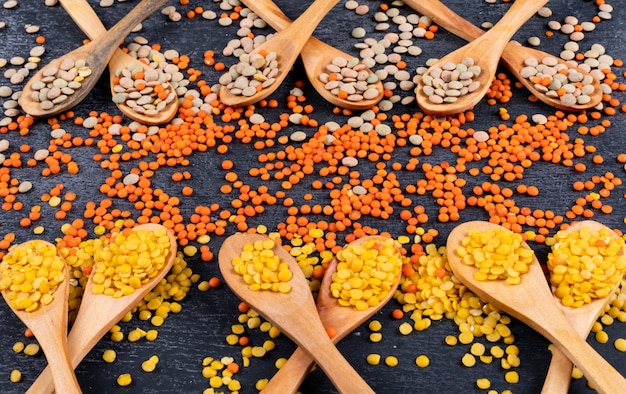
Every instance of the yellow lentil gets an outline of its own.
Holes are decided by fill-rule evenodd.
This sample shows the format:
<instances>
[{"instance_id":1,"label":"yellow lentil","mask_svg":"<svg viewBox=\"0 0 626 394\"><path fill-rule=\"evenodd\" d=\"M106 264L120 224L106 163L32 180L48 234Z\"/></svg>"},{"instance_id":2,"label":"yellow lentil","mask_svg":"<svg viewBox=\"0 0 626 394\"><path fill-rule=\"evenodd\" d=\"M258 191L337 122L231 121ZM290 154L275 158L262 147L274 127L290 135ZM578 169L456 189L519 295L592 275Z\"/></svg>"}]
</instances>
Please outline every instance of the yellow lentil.
<instances>
[{"instance_id":1,"label":"yellow lentil","mask_svg":"<svg viewBox=\"0 0 626 394\"><path fill-rule=\"evenodd\" d=\"M424 355L419 355L416 359L416 365L421 368L425 368L425 367L429 366L430 362L428 356Z\"/></svg>"},{"instance_id":2,"label":"yellow lentil","mask_svg":"<svg viewBox=\"0 0 626 394\"><path fill-rule=\"evenodd\" d=\"M381 341L382 339L382 333L378 332L374 332L369 335L369 338L370 342L375 343L377 343Z\"/></svg>"},{"instance_id":3,"label":"yellow lentil","mask_svg":"<svg viewBox=\"0 0 626 394\"><path fill-rule=\"evenodd\" d=\"M366 358L367 363L374 366L377 365L379 365L381 357L379 354L369 354Z\"/></svg>"},{"instance_id":4,"label":"yellow lentil","mask_svg":"<svg viewBox=\"0 0 626 394\"><path fill-rule=\"evenodd\" d=\"M207 291L211 288L208 281L203 281L199 282L197 288L199 289L197 290L203 291L201 292Z\"/></svg>"},{"instance_id":5,"label":"yellow lentil","mask_svg":"<svg viewBox=\"0 0 626 394\"><path fill-rule=\"evenodd\" d=\"M5 297L12 308L29 312L35 311L41 306L49 305L54 299L53 294L57 288L65 279L64 269L66 265L63 259L58 256L56 246L37 239L20 245L10 250L0 263L0 291L4 291Z\"/></svg>"},{"instance_id":6,"label":"yellow lentil","mask_svg":"<svg viewBox=\"0 0 626 394\"><path fill-rule=\"evenodd\" d=\"M92 274L93 288L93 293L109 295L117 298L131 294L137 289L157 274L165 264L170 244L170 240L164 227L151 231L140 229L126 233L117 234L111 242L94 256L95 266Z\"/></svg>"},{"instance_id":7,"label":"yellow lentil","mask_svg":"<svg viewBox=\"0 0 626 394\"><path fill-rule=\"evenodd\" d=\"M444 340L447 345L453 346L457 344L458 340L459 339L455 336L451 335L447 335Z\"/></svg>"},{"instance_id":8,"label":"yellow lentil","mask_svg":"<svg viewBox=\"0 0 626 394\"><path fill-rule=\"evenodd\" d=\"M499 346L495 345L490 348L490 354L495 357L498 358L502 358L504 355L504 350Z\"/></svg>"},{"instance_id":9,"label":"yellow lentil","mask_svg":"<svg viewBox=\"0 0 626 394\"><path fill-rule=\"evenodd\" d=\"M505 380L506 382L511 384L515 384L519 383L519 375L517 371L507 371L505 374Z\"/></svg>"},{"instance_id":10,"label":"yellow lentil","mask_svg":"<svg viewBox=\"0 0 626 394\"><path fill-rule=\"evenodd\" d=\"M382 328L382 324L377 320L372 320L368 325L368 327L371 331L376 332L381 330Z\"/></svg>"},{"instance_id":11,"label":"yellow lentil","mask_svg":"<svg viewBox=\"0 0 626 394\"><path fill-rule=\"evenodd\" d=\"M385 239L370 239L361 244L354 244L346 246L337 253L337 270L332 276L332 281L330 288L332 296L338 300L339 305L346 306L352 306L359 310L364 310L377 305L389 294L391 287L400 275L402 262L395 240L387 238Z\"/></svg>"},{"instance_id":12,"label":"yellow lentil","mask_svg":"<svg viewBox=\"0 0 626 394\"><path fill-rule=\"evenodd\" d=\"M13 383L17 383L21 381L22 376L21 371L15 369L11 371L10 376L10 381Z\"/></svg>"},{"instance_id":13,"label":"yellow lentil","mask_svg":"<svg viewBox=\"0 0 626 394\"><path fill-rule=\"evenodd\" d=\"M413 327L409 323L405 322L399 326L399 332L403 335L408 335L413 331Z\"/></svg>"},{"instance_id":14,"label":"yellow lentil","mask_svg":"<svg viewBox=\"0 0 626 394\"><path fill-rule=\"evenodd\" d=\"M278 369L282 368L282 366L284 366L287 361L287 359L283 357L279 358L278 358L275 363L275 367Z\"/></svg>"},{"instance_id":15,"label":"yellow lentil","mask_svg":"<svg viewBox=\"0 0 626 394\"><path fill-rule=\"evenodd\" d=\"M599 343L604 344L608 342L609 341L609 337L607 332L605 331L597 331L599 332L595 333L595 340Z\"/></svg>"},{"instance_id":16,"label":"yellow lentil","mask_svg":"<svg viewBox=\"0 0 626 394\"><path fill-rule=\"evenodd\" d=\"M153 329L146 331L146 337L145 335L146 340L151 341L153 341L157 339L158 335L158 331L154 329Z\"/></svg>"},{"instance_id":17,"label":"yellow lentil","mask_svg":"<svg viewBox=\"0 0 626 394\"><path fill-rule=\"evenodd\" d=\"M481 389L485 390L490 388L491 387L491 383L489 379L485 378L481 378L476 380L476 386L480 389Z\"/></svg>"},{"instance_id":18,"label":"yellow lentil","mask_svg":"<svg viewBox=\"0 0 626 394\"><path fill-rule=\"evenodd\" d=\"M290 292L292 286L288 283L293 275L287 263L281 262L279 257L272 251L276 245L274 241L269 238L244 245L241 254L232 261L235 272L242 276L245 283L248 284L251 290L270 290L275 292L286 293Z\"/></svg>"},{"instance_id":19,"label":"yellow lentil","mask_svg":"<svg viewBox=\"0 0 626 394\"><path fill-rule=\"evenodd\" d=\"M209 383L210 387L214 388L218 388L222 387L223 383L222 378L219 376L214 376L209 379Z\"/></svg>"},{"instance_id":20,"label":"yellow lentil","mask_svg":"<svg viewBox=\"0 0 626 394\"><path fill-rule=\"evenodd\" d=\"M626 352L626 339L622 338L617 338L614 342L614 348L621 352Z\"/></svg>"},{"instance_id":21,"label":"yellow lentil","mask_svg":"<svg viewBox=\"0 0 626 394\"><path fill-rule=\"evenodd\" d=\"M472 344L470 348L470 353L474 355L475 356L482 356L485 352L486 348L485 347L482 343L476 342Z\"/></svg>"},{"instance_id":22,"label":"yellow lentil","mask_svg":"<svg viewBox=\"0 0 626 394\"><path fill-rule=\"evenodd\" d=\"M626 256L620 255L625 243L623 238L619 237L609 229L592 230L587 227L583 227L578 231L559 231L550 241L551 251L548 255L548 267L550 271L550 282L554 289L554 293L561 301L563 305L571 307L579 307L589 303L594 299L606 297L612 292L614 287L621 279L626 266Z\"/></svg>"},{"instance_id":23,"label":"yellow lentil","mask_svg":"<svg viewBox=\"0 0 626 394\"><path fill-rule=\"evenodd\" d=\"M124 387L130 385L132 382L132 377L130 373L126 373L118 376L117 380L117 384L122 387Z\"/></svg>"},{"instance_id":24,"label":"yellow lentil","mask_svg":"<svg viewBox=\"0 0 626 394\"><path fill-rule=\"evenodd\" d=\"M578 367L574 366L572 370L572 378L575 379L581 379L584 375L580 369Z\"/></svg>"},{"instance_id":25,"label":"yellow lentil","mask_svg":"<svg viewBox=\"0 0 626 394\"><path fill-rule=\"evenodd\" d=\"M461 361L464 366L469 367L473 367L476 363L476 357L469 353L467 353L462 357Z\"/></svg>"},{"instance_id":26,"label":"yellow lentil","mask_svg":"<svg viewBox=\"0 0 626 394\"><path fill-rule=\"evenodd\" d=\"M116 332L112 332L110 337L111 341L116 342L120 342L124 339L124 335L123 332L119 331L114 331Z\"/></svg>"},{"instance_id":27,"label":"yellow lentil","mask_svg":"<svg viewBox=\"0 0 626 394\"><path fill-rule=\"evenodd\" d=\"M227 385L227 388L232 392L238 392L240 389L241 391L241 383L237 380L232 379L234 380L229 381Z\"/></svg>"},{"instance_id":28,"label":"yellow lentil","mask_svg":"<svg viewBox=\"0 0 626 394\"><path fill-rule=\"evenodd\" d=\"M151 357L150 359L146 360L142 363L142 370L145 372L149 373L153 372L156 368L157 364Z\"/></svg>"},{"instance_id":29,"label":"yellow lentil","mask_svg":"<svg viewBox=\"0 0 626 394\"><path fill-rule=\"evenodd\" d=\"M505 229L496 228L485 231L471 230L462 241L456 252L466 265L475 266L478 270L474 273L474 278L479 281L494 280L504 280L510 284L518 284L521 279L520 275L526 272L532 262L534 254L532 250L523 246L523 240L521 234L512 232Z\"/></svg>"},{"instance_id":30,"label":"yellow lentil","mask_svg":"<svg viewBox=\"0 0 626 394\"><path fill-rule=\"evenodd\" d=\"M116 354L115 350L111 349L108 349L103 352L102 358L105 362L109 363L113 363L116 359L117 354Z\"/></svg>"},{"instance_id":31,"label":"yellow lentil","mask_svg":"<svg viewBox=\"0 0 626 394\"><path fill-rule=\"evenodd\" d=\"M267 384L269 380L267 379L259 379L255 384L255 389L259 391L261 391Z\"/></svg>"},{"instance_id":32,"label":"yellow lentil","mask_svg":"<svg viewBox=\"0 0 626 394\"><path fill-rule=\"evenodd\" d=\"M398 365L399 361L397 357L393 356L387 356L384 361L387 366L391 367L395 367Z\"/></svg>"},{"instance_id":33,"label":"yellow lentil","mask_svg":"<svg viewBox=\"0 0 626 394\"><path fill-rule=\"evenodd\" d=\"M485 364L491 364L493 360L493 356L487 355L483 355L479 356L480 361Z\"/></svg>"},{"instance_id":34,"label":"yellow lentil","mask_svg":"<svg viewBox=\"0 0 626 394\"><path fill-rule=\"evenodd\" d=\"M26 345L23 351L23 353L29 356L34 356L38 354L40 350L40 346L38 344L32 343Z\"/></svg>"},{"instance_id":35,"label":"yellow lentil","mask_svg":"<svg viewBox=\"0 0 626 394\"><path fill-rule=\"evenodd\" d=\"M15 353L19 353L23 351L25 347L24 343L20 341L19 341L15 343L12 348Z\"/></svg>"}]
</instances>

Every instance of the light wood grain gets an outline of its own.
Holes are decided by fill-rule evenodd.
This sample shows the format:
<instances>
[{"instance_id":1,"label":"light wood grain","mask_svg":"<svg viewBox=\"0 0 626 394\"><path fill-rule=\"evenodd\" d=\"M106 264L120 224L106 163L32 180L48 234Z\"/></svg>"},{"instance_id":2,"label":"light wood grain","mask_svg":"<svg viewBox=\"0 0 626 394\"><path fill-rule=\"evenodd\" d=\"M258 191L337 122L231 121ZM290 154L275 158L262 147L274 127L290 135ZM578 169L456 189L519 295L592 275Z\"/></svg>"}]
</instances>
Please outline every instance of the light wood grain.
<instances>
[{"instance_id":1,"label":"light wood grain","mask_svg":"<svg viewBox=\"0 0 626 394\"><path fill-rule=\"evenodd\" d=\"M577 104L570 106L566 106L557 98L551 97L537 90L531 80L522 76L520 72L524 66L524 61L528 58L533 58L540 62L544 58L548 57L569 68L574 68L586 77L589 73L554 55L532 48L523 46L515 41L508 41L504 47L501 57L501 63L525 86L527 90L544 103L558 109L573 111L580 111L592 108L602 101L602 92L599 79L593 78L594 93L590 95L590 101L585 104ZM455 13L438 0L405 0L404 3L419 12L432 18L433 22L450 32L468 41L474 41L486 33L481 29Z\"/></svg>"},{"instance_id":2,"label":"light wood grain","mask_svg":"<svg viewBox=\"0 0 626 394\"><path fill-rule=\"evenodd\" d=\"M567 307L562 304L558 298L555 298L558 307L570 323L582 338L586 338L590 332L593 325L601 314L619 286L620 282L617 282L608 296L600 299L595 299L589 303L577 308ZM542 393L547 394L567 394L571 379L573 364L556 346L553 350L552 358L544 384L542 388ZM572 224L566 231L577 231L585 227L595 231L608 228L599 222L587 220ZM624 255L625 251L623 247L619 254ZM614 237L618 237L616 233L610 232Z\"/></svg>"},{"instance_id":3,"label":"light wood grain","mask_svg":"<svg viewBox=\"0 0 626 394\"><path fill-rule=\"evenodd\" d=\"M105 34L94 34L94 38L91 42L68 53L52 61L47 65L39 70L27 83L20 98L19 103L25 112L34 117L45 117L55 115L67 111L82 101L90 92L98 81L105 68L115 53L119 50L118 45L130 32L138 24L161 7L166 4L168 0L144 0L136 6L122 19ZM81 87L65 101L56 105L51 110L45 110L41 108L38 102L32 99L32 86L33 82L40 80L46 67L51 66L57 66L69 58L75 60L84 59L91 70L91 75L83 80ZM70 10L74 10L70 14L80 20L84 17L80 12L84 13L85 22L80 26L86 28L95 26L94 33L104 33L97 26L95 12L92 16L86 9L93 11L87 4L85 8L81 1L64 0L67 4L71 3ZM122 63L113 63L114 67L123 67ZM123 61L128 59L118 57L116 61ZM163 117L170 116L169 112L164 112ZM154 121L160 120L154 117Z\"/></svg>"},{"instance_id":4,"label":"light wood grain","mask_svg":"<svg viewBox=\"0 0 626 394\"><path fill-rule=\"evenodd\" d=\"M352 307L347 307L339 305L335 297L330 293L330 286L332 282L332 276L336 271L338 260L334 258L325 273L320 288L316 303L319 316L324 327L332 327L336 330L336 334L331 341L336 344L347 335L381 309L392 297L399 284L401 275L398 276L387 296L375 307L371 307L364 311L360 311ZM287 361L270 380L261 392L265 394L282 394L295 393L307 375L314 363L310 356L302 348L297 348ZM361 244L373 239L383 239L379 236L369 236L358 239L350 244Z\"/></svg>"},{"instance_id":5,"label":"light wood grain","mask_svg":"<svg viewBox=\"0 0 626 394\"><path fill-rule=\"evenodd\" d=\"M474 91L459 97L456 102L439 104L432 103L424 92L424 85L422 81L418 82L416 95L419 106L427 113L439 116L450 115L463 112L472 108L483 98L490 86L495 75L500 58L505 46L520 27L549 0L516 0L511 6L507 13L487 32L464 46L444 56L427 70L425 75L427 75L433 67L441 67L444 63L451 62L457 64L462 63L464 58L472 58L481 69L481 73L473 79L480 82L479 88Z\"/></svg>"},{"instance_id":6,"label":"light wood grain","mask_svg":"<svg viewBox=\"0 0 626 394\"><path fill-rule=\"evenodd\" d=\"M273 84L265 88L260 90L255 94L251 96L242 96L232 94L228 88L222 86L220 90L220 99L224 104L232 106L244 106L253 104L267 97L275 91L285 79L302 50L304 46L319 23L333 7L337 4L339 0L316 0L309 6L305 12L287 27L253 50L252 53L257 53L261 51L268 53L275 52L277 55L277 59L279 71Z\"/></svg>"},{"instance_id":7,"label":"light wood grain","mask_svg":"<svg viewBox=\"0 0 626 394\"><path fill-rule=\"evenodd\" d=\"M486 231L500 226L488 222L478 221L470 221L462 224L453 229L447 240L447 254L449 263L454 275L478 296L528 325L553 343L573 362L581 369L587 378L600 393L621 393L626 385L626 379L611 365L598 354L579 334L566 319L554 300L541 266L535 257L527 273L523 274L520 285L510 285L503 281L478 281L474 279L475 267L465 264L456 252L464 237L473 229Z\"/></svg>"},{"instance_id":8,"label":"light wood grain","mask_svg":"<svg viewBox=\"0 0 626 394\"><path fill-rule=\"evenodd\" d=\"M373 391L363 379L352 367L336 348L328 336L318 314L308 283L296 261L284 248L276 244L273 250L280 260L288 264L293 275L290 281L291 291L285 294L268 291L253 291L234 270L231 260L240 255L245 244L265 239L265 236L257 234L235 234L225 240L218 254L220 271L228 285L235 294L257 312L273 324L308 353L311 358L316 361L339 391L343 393L373 393Z\"/></svg>"},{"instance_id":9,"label":"light wood grain","mask_svg":"<svg viewBox=\"0 0 626 394\"><path fill-rule=\"evenodd\" d=\"M53 300L48 306L41 305L33 312L11 309L18 317L32 332L43 350L49 366L51 378L50 386L60 393L82 393L69 359L67 338L68 318L69 274L66 265L63 272L65 279L57 287L53 294ZM7 304L11 305L7 299L4 290L1 295L7 300ZM22 247L33 241L29 241L16 247ZM49 247L55 248L55 246L46 242Z\"/></svg>"},{"instance_id":10,"label":"light wood grain","mask_svg":"<svg viewBox=\"0 0 626 394\"><path fill-rule=\"evenodd\" d=\"M326 66L336 57L340 57L351 60L352 56L312 36L305 43L300 52L300 56L307 76L311 84L321 97L332 104L344 108L355 110L366 110L377 104L382 98L384 93L382 83L379 79L376 86L379 93L377 97L367 100L365 99L357 102L341 99L329 91L319 77L324 71ZM284 30L290 26L292 22L281 10L275 3L270 0L243 0L242 2L256 14L278 31ZM373 72L369 69L365 69L369 72Z\"/></svg>"},{"instance_id":11,"label":"light wood grain","mask_svg":"<svg viewBox=\"0 0 626 394\"><path fill-rule=\"evenodd\" d=\"M67 337L68 351L72 369L76 368L87 354L110 329L114 325L130 310L135 307L142 298L155 287L170 270L174 262L177 251L177 242L173 234L167 230L170 241L170 246L165 264L158 274L130 295L117 298L101 294L96 295L92 291L93 283L90 276L84 290L81 305L71 330ZM55 392L52 384L50 368L45 368L26 393L42 394ZM157 224L136 225L135 230L142 229L151 230L163 227Z\"/></svg>"}]
</instances>

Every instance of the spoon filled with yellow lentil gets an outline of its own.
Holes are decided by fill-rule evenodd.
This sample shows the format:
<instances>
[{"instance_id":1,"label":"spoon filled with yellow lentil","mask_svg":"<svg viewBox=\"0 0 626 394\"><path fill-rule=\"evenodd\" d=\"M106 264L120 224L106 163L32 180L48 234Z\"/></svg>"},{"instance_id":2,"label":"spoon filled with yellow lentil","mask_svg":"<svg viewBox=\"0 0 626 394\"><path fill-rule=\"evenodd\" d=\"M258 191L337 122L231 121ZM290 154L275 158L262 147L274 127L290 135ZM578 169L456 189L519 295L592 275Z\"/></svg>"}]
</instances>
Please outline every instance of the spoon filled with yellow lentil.
<instances>
[{"instance_id":1,"label":"spoon filled with yellow lentil","mask_svg":"<svg viewBox=\"0 0 626 394\"><path fill-rule=\"evenodd\" d=\"M312 294L305 276L294 258L276 241L263 235L238 233L227 238L220 249L218 257L220 270L225 280L233 292L243 301L277 327L286 335L306 351L309 355L322 369L340 392L374 393L370 387L334 346L318 314Z\"/></svg>"},{"instance_id":2,"label":"spoon filled with yellow lentil","mask_svg":"<svg viewBox=\"0 0 626 394\"><path fill-rule=\"evenodd\" d=\"M391 238L380 236L367 236L354 241L343 248L330 263L325 273L316 302L320 319L332 341L337 343L383 307L392 297L400 282L403 260L402 252L398 243ZM298 348L290 357L263 389L263 393L295 393L311 368L313 361L303 349Z\"/></svg>"},{"instance_id":3,"label":"spoon filled with yellow lentil","mask_svg":"<svg viewBox=\"0 0 626 394\"><path fill-rule=\"evenodd\" d=\"M110 328L115 324L145 296L150 290L154 288L169 271L173 264L177 253L177 242L171 231L158 224L144 224L122 232L100 243L94 253L94 266L85 288L79 311L67 339L71 364L74 369ZM52 393L54 388L51 384L51 372L46 368L29 389L28 393Z\"/></svg>"},{"instance_id":4,"label":"spoon filled with yellow lentil","mask_svg":"<svg viewBox=\"0 0 626 394\"><path fill-rule=\"evenodd\" d=\"M41 240L32 240L16 246L5 256L0 264L0 288L2 295L12 310L33 333L45 353L51 376L50 387L60 393L80 393L81 391L68 356L67 330L68 326L68 306L69 284L66 262L57 253L56 246Z\"/></svg>"},{"instance_id":5,"label":"spoon filled with yellow lentil","mask_svg":"<svg viewBox=\"0 0 626 394\"><path fill-rule=\"evenodd\" d=\"M565 316L582 338L586 338L598 318L605 310L606 305L610 302L621 282L626 265L626 258L623 238L599 222L586 220L574 224L565 230L561 230L547 242L551 247L547 264L550 274L550 282L557 304ZM558 348L554 348L547 376L541 392L548 394L567 393L571 378L573 365L570 361Z\"/></svg>"},{"instance_id":6,"label":"spoon filled with yellow lentil","mask_svg":"<svg viewBox=\"0 0 626 394\"><path fill-rule=\"evenodd\" d=\"M470 221L459 225L452 230L448 238L446 247L450 266L456 277L478 296L525 323L552 342L582 371L596 390L606 393L620 393L626 383L626 379L588 344L567 320L554 300L541 266L534 253L523 240L520 234L512 232L498 225L482 221Z\"/></svg>"}]
</instances>

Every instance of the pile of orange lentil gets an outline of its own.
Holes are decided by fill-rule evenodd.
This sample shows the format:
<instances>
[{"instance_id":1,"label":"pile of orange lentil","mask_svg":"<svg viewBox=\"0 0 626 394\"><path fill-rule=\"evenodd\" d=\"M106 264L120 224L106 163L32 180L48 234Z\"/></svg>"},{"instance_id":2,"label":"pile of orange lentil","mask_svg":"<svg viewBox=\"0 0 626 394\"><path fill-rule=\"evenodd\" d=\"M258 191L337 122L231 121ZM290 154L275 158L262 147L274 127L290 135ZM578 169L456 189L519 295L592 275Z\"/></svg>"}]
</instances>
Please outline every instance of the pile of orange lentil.
<instances>
[{"instance_id":1,"label":"pile of orange lentil","mask_svg":"<svg viewBox=\"0 0 626 394\"><path fill-rule=\"evenodd\" d=\"M477 375L473 388L501 387L515 391L520 356L510 318L457 283L445 259L445 236L456 223L480 218L510 229L541 251L548 239L575 220L594 219L605 223L621 234L626 218L622 181L626 160L626 146L619 145L626 122L626 73L618 57L604 72L602 107L581 113L550 109L526 92L506 71L497 72L486 98L473 110L443 118L425 114L414 104L388 103L400 90L386 87L385 102L366 111L352 111L323 104L297 68L277 93L253 106L235 108L222 105L213 85L221 73L237 60L223 55L218 44L207 40L193 50L171 57L194 93L180 95L179 112L172 122L159 126L141 125L124 118L111 103L102 109L94 100L54 118L36 119L20 114L0 125L0 147L5 140L0 167L0 258L15 244L37 237L52 240L72 267L74 283L70 314L76 313L94 249L102 246L110 234L143 223L160 223L175 233L180 248L175 267L163 284L111 331L108 347L120 341L157 340L154 332L170 314L186 313L182 305L224 291L214 262L223 237L238 231L274 234L299 262L315 293L329 262L345 244L363 236L381 234L398 240L408 252L408 263L403 264L403 281L383 320L401 337L427 330L438 320L451 319L459 329L441 342L466 346L468 350L458 361L465 366L497 360L502 370L502 382L490 382ZM239 349L208 351L199 359L197 377L206 378L206 393L262 388L271 371L253 383L242 374L273 355L279 368L289 355L276 349L281 332L242 303L229 321L223 342ZM177 29L175 11L183 16L182 24L209 26L215 35L237 30L250 11L238 1L175 0L157 22ZM382 360L390 368L407 361L380 351L381 327L371 324L362 328L372 345L361 364L364 372ZM623 287L593 330L599 343L609 342L605 327L616 321L626 322L626 296ZM350 18L371 26L375 13L397 8L402 16L415 13L406 6L362 0L370 8ZM447 35L431 24L415 43L426 50L444 41ZM397 68L410 71L428 60L426 54L403 57ZM57 45L53 32L42 29L39 36L26 36L32 45ZM439 355L416 353L411 363L424 370ZM272 29L254 28L244 36L250 39L271 33ZM594 11L609 1L595 0L580 6ZM594 17L599 30L620 22ZM557 40L560 32L547 31L543 41ZM153 42L150 49L165 52L166 43ZM545 114L545 121L537 122L529 111ZM587 33L590 38L602 41L602 34ZM136 35L155 33L147 28ZM169 294L172 288L181 289L181 293Z\"/></svg>"}]
</instances>

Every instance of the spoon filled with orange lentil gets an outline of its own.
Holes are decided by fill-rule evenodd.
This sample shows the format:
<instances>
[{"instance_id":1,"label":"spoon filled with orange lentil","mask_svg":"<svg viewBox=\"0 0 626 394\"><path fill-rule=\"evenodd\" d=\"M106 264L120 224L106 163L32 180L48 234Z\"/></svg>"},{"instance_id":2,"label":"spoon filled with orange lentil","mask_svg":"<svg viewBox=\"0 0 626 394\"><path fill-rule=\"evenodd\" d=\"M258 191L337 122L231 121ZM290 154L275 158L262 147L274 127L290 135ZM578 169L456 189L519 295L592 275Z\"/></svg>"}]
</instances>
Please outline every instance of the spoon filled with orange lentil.
<instances>
[{"instance_id":1,"label":"spoon filled with orange lentil","mask_svg":"<svg viewBox=\"0 0 626 394\"><path fill-rule=\"evenodd\" d=\"M24 88L19 100L19 104L26 113L34 117L43 117L50 116L64 112L81 102L89 93L98 81L105 68L117 49L120 41L140 22L166 4L168 0L143 0L105 34L100 35L90 42L50 62L33 75Z\"/></svg>"},{"instance_id":2,"label":"spoon filled with orange lentil","mask_svg":"<svg viewBox=\"0 0 626 394\"><path fill-rule=\"evenodd\" d=\"M267 97L278 88L289 72L300 54L302 49L319 23L338 2L338 0L316 0L288 27L276 34L253 50L250 54L242 55L239 62L230 67L228 71L220 77L220 100L225 104L231 106L244 106L253 104Z\"/></svg>"},{"instance_id":3,"label":"spoon filled with orange lentil","mask_svg":"<svg viewBox=\"0 0 626 394\"><path fill-rule=\"evenodd\" d=\"M320 319L307 281L297 262L283 247L272 239L263 235L238 233L227 238L220 249L218 257L220 270L225 280L233 292L257 312L277 327L307 353L322 369L340 392L374 393L370 387L341 354L334 345Z\"/></svg>"},{"instance_id":4,"label":"spoon filled with orange lentil","mask_svg":"<svg viewBox=\"0 0 626 394\"><path fill-rule=\"evenodd\" d=\"M551 247L547 263L550 274L550 283L559 308L582 338L586 338L598 318L602 314L621 283L626 264L626 254L623 239L610 229L598 222L587 220L574 224L565 230L560 231L547 242ZM547 376L541 392L548 394L567 393L572 374L573 364L558 348L554 348Z\"/></svg>"},{"instance_id":5,"label":"spoon filled with orange lentil","mask_svg":"<svg viewBox=\"0 0 626 394\"><path fill-rule=\"evenodd\" d=\"M55 246L47 242L39 240L32 240L16 246L5 256L0 264L0 289L5 300L12 310L32 332L44 351L49 367L51 378L49 383L51 388L60 393L82 393L69 359L67 338L69 282L67 264L58 254Z\"/></svg>"},{"instance_id":6,"label":"spoon filled with orange lentil","mask_svg":"<svg viewBox=\"0 0 626 394\"><path fill-rule=\"evenodd\" d=\"M568 321L554 300L542 269L534 253L523 240L519 233L514 233L496 224L480 221L471 221L459 225L452 230L447 241L447 251L449 264L456 277L478 296L525 323L552 342L561 351L582 371L594 388L603 393L621 393L626 382L623 376L588 344Z\"/></svg>"},{"instance_id":7,"label":"spoon filled with orange lentil","mask_svg":"<svg viewBox=\"0 0 626 394\"><path fill-rule=\"evenodd\" d=\"M416 91L416 95L419 106L427 113L440 116L461 113L474 107L484 96L488 90L495 75L500 58L505 46L517 30L549 0L517 0L494 26L487 32L468 44L444 56L429 67L419 80Z\"/></svg>"},{"instance_id":8,"label":"spoon filled with orange lentil","mask_svg":"<svg viewBox=\"0 0 626 394\"><path fill-rule=\"evenodd\" d=\"M391 238L379 236L368 236L356 240L344 247L331 262L325 273L316 302L319 316L331 339L335 344L382 308L392 297L400 282L403 260L399 244ZM295 393L311 368L313 361L303 349L298 348L261 391L265 393Z\"/></svg>"},{"instance_id":9,"label":"spoon filled with orange lentil","mask_svg":"<svg viewBox=\"0 0 626 394\"><path fill-rule=\"evenodd\" d=\"M115 51L108 64L111 90L114 102L123 114L134 120L147 125L163 124L168 122L176 115L178 107L178 100L171 81L172 75L159 67L156 61L150 66L142 62L118 48ZM93 40L107 33L106 29L91 6L84 0L60 0L61 5L86 35Z\"/></svg>"},{"instance_id":10,"label":"spoon filled with orange lentil","mask_svg":"<svg viewBox=\"0 0 626 394\"><path fill-rule=\"evenodd\" d=\"M356 58L311 36L302 48L300 55L306 73L312 86L325 100L339 107L355 110L366 110L377 104L383 98L383 89L382 82L377 75ZM244 4L270 25L280 31L290 26L291 22L274 2L270 0L256 0L252 1L244 0Z\"/></svg>"},{"instance_id":11,"label":"spoon filled with orange lentil","mask_svg":"<svg viewBox=\"0 0 626 394\"><path fill-rule=\"evenodd\" d=\"M513 40L505 44L501 57L501 62L536 98L553 107L564 110L577 111L593 108L602 101L602 92L599 81L584 70L569 62L545 52L532 48L523 46ZM405 0L404 3L422 14L430 16L437 25L462 38L469 41L477 39L485 32L455 13L438 0ZM545 69L559 71L553 75ZM544 69L540 74L539 69Z\"/></svg>"},{"instance_id":12,"label":"spoon filled with orange lentil","mask_svg":"<svg viewBox=\"0 0 626 394\"><path fill-rule=\"evenodd\" d=\"M71 365L74 369L110 328L141 301L146 294L155 287L170 270L176 257L177 249L176 239L170 231L158 224L144 224L121 232L113 236L111 240L101 239L94 248L94 264L85 288L79 311L67 339ZM52 393L55 387L51 385L51 370L46 368L29 389L28 393ZM116 287L116 283L122 284Z\"/></svg>"}]
</instances>

